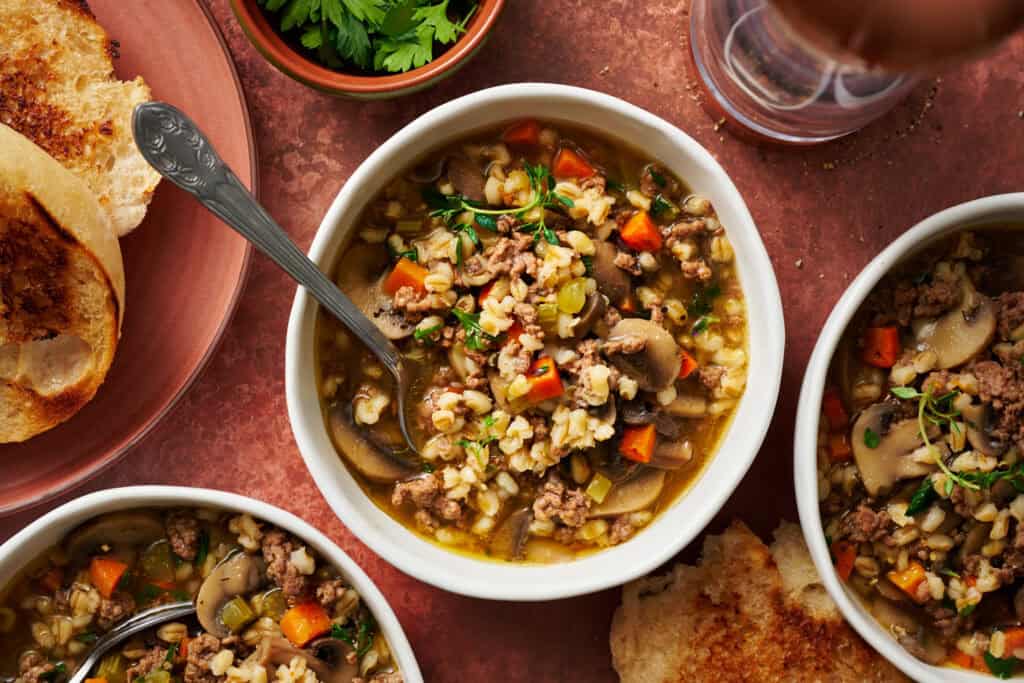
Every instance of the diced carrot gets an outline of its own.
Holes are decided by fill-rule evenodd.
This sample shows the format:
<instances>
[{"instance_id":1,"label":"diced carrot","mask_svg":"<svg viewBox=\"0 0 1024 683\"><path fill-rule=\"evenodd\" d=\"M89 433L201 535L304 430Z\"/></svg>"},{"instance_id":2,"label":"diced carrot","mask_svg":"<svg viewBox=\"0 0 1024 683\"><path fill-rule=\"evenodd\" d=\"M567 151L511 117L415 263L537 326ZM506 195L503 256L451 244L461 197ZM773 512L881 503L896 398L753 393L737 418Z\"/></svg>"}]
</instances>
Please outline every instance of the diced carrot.
<instances>
[{"instance_id":1,"label":"diced carrot","mask_svg":"<svg viewBox=\"0 0 1024 683\"><path fill-rule=\"evenodd\" d=\"M686 351L682 350L682 359L681 368L678 377L680 379L686 379L698 368L698 364L695 358Z\"/></svg>"},{"instance_id":2,"label":"diced carrot","mask_svg":"<svg viewBox=\"0 0 1024 683\"><path fill-rule=\"evenodd\" d=\"M623 300L618 306L619 310L624 313L635 313L637 309L637 303L636 298L630 295L623 299Z\"/></svg>"},{"instance_id":3,"label":"diced carrot","mask_svg":"<svg viewBox=\"0 0 1024 683\"><path fill-rule=\"evenodd\" d=\"M63 580L63 572L61 568L57 567L50 567L38 580L40 585L48 592L54 592L61 587Z\"/></svg>"},{"instance_id":4,"label":"diced carrot","mask_svg":"<svg viewBox=\"0 0 1024 683\"><path fill-rule=\"evenodd\" d=\"M926 578L926 573L924 567L918 562L912 561L905 570L899 571L890 571L887 575L890 581L902 590L915 601L918 601L917 590L920 585Z\"/></svg>"},{"instance_id":5,"label":"diced carrot","mask_svg":"<svg viewBox=\"0 0 1024 683\"><path fill-rule=\"evenodd\" d=\"M483 286L478 295L478 302L481 303L489 297L497 281L495 280Z\"/></svg>"},{"instance_id":6,"label":"diced carrot","mask_svg":"<svg viewBox=\"0 0 1024 683\"><path fill-rule=\"evenodd\" d=\"M115 559L99 557L94 557L91 561L89 570L92 583L103 597L110 598L128 567L125 563Z\"/></svg>"},{"instance_id":7,"label":"diced carrot","mask_svg":"<svg viewBox=\"0 0 1024 683\"><path fill-rule=\"evenodd\" d=\"M835 564L837 573L844 582L848 580L852 572L856 555L856 546L852 543L848 541L837 541L831 547L832 554L835 558Z\"/></svg>"},{"instance_id":8,"label":"diced carrot","mask_svg":"<svg viewBox=\"0 0 1024 683\"><path fill-rule=\"evenodd\" d=\"M538 122L532 119L528 119L512 125L504 131L502 138L504 142L511 145L529 146L538 145L541 128Z\"/></svg>"},{"instance_id":9,"label":"diced carrot","mask_svg":"<svg viewBox=\"0 0 1024 683\"><path fill-rule=\"evenodd\" d=\"M977 582L977 577L973 575L967 575L963 581L970 587L976 586Z\"/></svg>"},{"instance_id":10,"label":"diced carrot","mask_svg":"<svg viewBox=\"0 0 1024 683\"><path fill-rule=\"evenodd\" d=\"M620 237L625 244L638 251L645 251L654 252L661 248L663 241L662 235L656 224L652 220L646 211L640 210L633 214L620 231Z\"/></svg>"},{"instance_id":11,"label":"diced carrot","mask_svg":"<svg viewBox=\"0 0 1024 683\"><path fill-rule=\"evenodd\" d=\"M528 400L532 403L536 403L560 396L564 390L555 361L551 357L541 356L530 367L526 376L530 384L530 389L527 395Z\"/></svg>"},{"instance_id":12,"label":"diced carrot","mask_svg":"<svg viewBox=\"0 0 1024 683\"><path fill-rule=\"evenodd\" d=\"M870 365L881 368L890 368L894 366L901 353L901 347L898 328L894 326L887 327L873 327L866 330L864 338L863 361Z\"/></svg>"},{"instance_id":13,"label":"diced carrot","mask_svg":"<svg viewBox=\"0 0 1024 683\"><path fill-rule=\"evenodd\" d=\"M973 658L969 655L958 649L955 649L949 657L949 663L964 669L972 669Z\"/></svg>"},{"instance_id":14,"label":"diced carrot","mask_svg":"<svg viewBox=\"0 0 1024 683\"><path fill-rule=\"evenodd\" d=\"M107 678L105 677L97 677L93 678L86 678L84 683L108 683Z\"/></svg>"},{"instance_id":15,"label":"diced carrot","mask_svg":"<svg viewBox=\"0 0 1024 683\"><path fill-rule=\"evenodd\" d=\"M179 640L178 657L181 659L187 659L189 645L190 639L188 636L184 636L180 642Z\"/></svg>"},{"instance_id":16,"label":"diced carrot","mask_svg":"<svg viewBox=\"0 0 1024 683\"><path fill-rule=\"evenodd\" d=\"M823 411L829 423L830 431L835 432L845 431L849 421L849 417L843 404L839 391L834 387L826 388L823 398Z\"/></svg>"},{"instance_id":17,"label":"diced carrot","mask_svg":"<svg viewBox=\"0 0 1024 683\"><path fill-rule=\"evenodd\" d=\"M295 647L303 647L314 639L331 630L331 618L326 611L320 604L313 602L306 602L295 606L287 611L281 619L280 626L283 633Z\"/></svg>"},{"instance_id":18,"label":"diced carrot","mask_svg":"<svg viewBox=\"0 0 1024 683\"><path fill-rule=\"evenodd\" d=\"M1005 639L1005 648L1006 656L1016 656L1015 651L1024 650L1024 627L1010 627L1002 629Z\"/></svg>"},{"instance_id":19,"label":"diced carrot","mask_svg":"<svg viewBox=\"0 0 1024 683\"><path fill-rule=\"evenodd\" d=\"M591 177L596 174L595 168L584 159L577 152L565 147L561 147L557 153L552 163L552 174L557 178L572 178L583 179Z\"/></svg>"},{"instance_id":20,"label":"diced carrot","mask_svg":"<svg viewBox=\"0 0 1024 683\"><path fill-rule=\"evenodd\" d=\"M619 446L619 452L627 459L641 463L648 463L652 458L656 443L656 428L654 424L648 424L629 427L625 428Z\"/></svg>"},{"instance_id":21,"label":"diced carrot","mask_svg":"<svg viewBox=\"0 0 1024 683\"><path fill-rule=\"evenodd\" d=\"M512 325L506 332L508 339L513 340L518 340L519 338L525 331L522 325L518 321L514 321Z\"/></svg>"},{"instance_id":22,"label":"diced carrot","mask_svg":"<svg viewBox=\"0 0 1024 683\"><path fill-rule=\"evenodd\" d=\"M406 258L402 257L385 280L382 287L384 292L391 296L398 292L402 287L408 286L420 292L426 291L424 282L429 270Z\"/></svg>"},{"instance_id":23,"label":"diced carrot","mask_svg":"<svg viewBox=\"0 0 1024 683\"><path fill-rule=\"evenodd\" d=\"M150 580L147 582L160 589L166 591L171 591L175 589L177 585L172 581L154 580Z\"/></svg>"},{"instance_id":24,"label":"diced carrot","mask_svg":"<svg viewBox=\"0 0 1024 683\"><path fill-rule=\"evenodd\" d=\"M845 433L834 433L829 436L829 454L832 462L845 462L850 460L853 455L852 448L849 439Z\"/></svg>"}]
</instances>

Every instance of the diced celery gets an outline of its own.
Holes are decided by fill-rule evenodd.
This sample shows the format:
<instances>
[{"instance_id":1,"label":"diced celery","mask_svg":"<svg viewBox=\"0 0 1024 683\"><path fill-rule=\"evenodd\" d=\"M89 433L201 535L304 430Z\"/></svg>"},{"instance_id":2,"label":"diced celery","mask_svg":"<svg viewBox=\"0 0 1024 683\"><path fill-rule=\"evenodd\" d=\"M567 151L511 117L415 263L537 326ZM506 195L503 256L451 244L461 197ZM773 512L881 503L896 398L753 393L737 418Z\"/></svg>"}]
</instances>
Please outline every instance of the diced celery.
<instances>
[{"instance_id":1,"label":"diced celery","mask_svg":"<svg viewBox=\"0 0 1024 683\"><path fill-rule=\"evenodd\" d=\"M256 615L246 600L240 596L236 596L222 607L220 618L223 624L232 632L237 633L249 623L256 619Z\"/></svg>"},{"instance_id":2,"label":"diced celery","mask_svg":"<svg viewBox=\"0 0 1024 683\"><path fill-rule=\"evenodd\" d=\"M576 278L564 284L559 290L557 294L557 306L560 311L567 314L574 315L583 309L586 299L586 281L582 278Z\"/></svg>"},{"instance_id":3,"label":"diced celery","mask_svg":"<svg viewBox=\"0 0 1024 683\"><path fill-rule=\"evenodd\" d=\"M557 324L558 316L558 306L554 303L544 302L537 305L538 321L542 328L549 331L554 329Z\"/></svg>"},{"instance_id":4,"label":"diced celery","mask_svg":"<svg viewBox=\"0 0 1024 683\"><path fill-rule=\"evenodd\" d=\"M414 234L420 232L422 227L422 219L418 218L412 219L403 219L398 221L396 225L396 232L404 234Z\"/></svg>"},{"instance_id":5,"label":"diced celery","mask_svg":"<svg viewBox=\"0 0 1024 683\"><path fill-rule=\"evenodd\" d=\"M125 683L126 663L122 654L119 652L109 654L102 659L96 671L94 678L101 678L105 679L110 683Z\"/></svg>"},{"instance_id":6,"label":"diced celery","mask_svg":"<svg viewBox=\"0 0 1024 683\"><path fill-rule=\"evenodd\" d=\"M260 617L270 617L278 622L287 610L287 603L282 591L278 587L264 594L260 607Z\"/></svg>"},{"instance_id":7,"label":"diced celery","mask_svg":"<svg viewBox=\"0 0 1024 683\"><path fill-rule=\"evenodd\" d=\"M145 550L140 559L140 566L143 575L152 581L163 583L173 583L175 579L175 567L171 549L167 540L161 540L154 543Z\"/></svg>"},{"instance_id":8,"label":"diced celery","mask_svg":"<svg viewBox=\"0 0 1024 683\"><path fill-rule=\"evenodd\" d=\"M600 473L596 473L585 491L588 496L598 503L601 504L611 489L612 483L609 479Z\"/></svg>"}]
</instances>

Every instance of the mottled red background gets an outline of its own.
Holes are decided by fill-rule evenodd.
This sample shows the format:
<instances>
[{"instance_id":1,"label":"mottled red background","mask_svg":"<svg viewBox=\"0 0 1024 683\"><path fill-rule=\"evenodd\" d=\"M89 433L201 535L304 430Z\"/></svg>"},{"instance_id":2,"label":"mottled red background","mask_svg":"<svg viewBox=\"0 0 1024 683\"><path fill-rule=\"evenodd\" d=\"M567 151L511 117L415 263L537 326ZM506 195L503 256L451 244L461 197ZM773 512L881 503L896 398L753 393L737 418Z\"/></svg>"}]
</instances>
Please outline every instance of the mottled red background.
<instances>
[{"instance_id":1,"label":"mottled red background","mask_svg":"<svg viewBox=\"0 0 1024 683\"><path fill-rule=\"evenodd\" d=\"M614 94L668 119L707 146L729 172L748 202L774 263L784 298L788 339L782 395L768 441L750 474L713 525L713 531L738 516L764 535L784 516L796 518L791 478L791 436L802 372L820 327L850 279L884 246L915 222L949 205L986 195L1024 189L1024 39L1018 38L983 61L953 69L921 86L906 103L858 135L810 150L751 147L721 130L701 111L686 52L687 0L512 0L488 45L458 76L429 91L399 100L374 103L343 102L309 90L275 71L248 45L225 0L209 0L236 60L251 108L260 158L262 201L303 248L307 248L325 210L346 178L377 145L417 115L444 101L487 86L518 81L564 82ZM241 492L291 510L325 531L360 563L390 599L411 640L428 681L615 681L607 644L608 628L619 590L547 604L494 603L449 595L401 574L365 548L332 514L308 475L295 446L286 415L283 372L285 328L294 288L282 273L257 256L242 303L214 361L173 414L121 463L62 500L0 521L0 540L68 497L106 487L144 483L197 485Z\"/></svg>"}]
</instances>

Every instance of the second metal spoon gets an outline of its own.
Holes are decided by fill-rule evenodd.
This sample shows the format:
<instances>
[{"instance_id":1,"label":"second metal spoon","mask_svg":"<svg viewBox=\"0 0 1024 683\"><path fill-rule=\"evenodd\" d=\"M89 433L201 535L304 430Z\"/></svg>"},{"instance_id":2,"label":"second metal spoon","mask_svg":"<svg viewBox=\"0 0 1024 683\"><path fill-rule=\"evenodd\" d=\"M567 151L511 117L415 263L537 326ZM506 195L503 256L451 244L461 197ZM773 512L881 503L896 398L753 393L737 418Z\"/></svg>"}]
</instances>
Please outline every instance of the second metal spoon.
<instances>
[{"instance_id":1,"label":"second metal spoon","mask_svg":"<svg viewBox=\"0 0 1024 683\"><path fill-rule=\"evenodd\" d=\"M164 177L193 196L208 209L253 244L307 290L319 302L360 339L377 357L395 378L400 428L412 453L419 453L407 420L406 399L410 379L398 350L348 297L344 295L290 239L284 231L245 188L233 172L220 158L208 140L191 120L177 108L163 102L150 102L137 106L133 116L133 130L136 143L145 159Z\"/></svg>"}]
</instances>

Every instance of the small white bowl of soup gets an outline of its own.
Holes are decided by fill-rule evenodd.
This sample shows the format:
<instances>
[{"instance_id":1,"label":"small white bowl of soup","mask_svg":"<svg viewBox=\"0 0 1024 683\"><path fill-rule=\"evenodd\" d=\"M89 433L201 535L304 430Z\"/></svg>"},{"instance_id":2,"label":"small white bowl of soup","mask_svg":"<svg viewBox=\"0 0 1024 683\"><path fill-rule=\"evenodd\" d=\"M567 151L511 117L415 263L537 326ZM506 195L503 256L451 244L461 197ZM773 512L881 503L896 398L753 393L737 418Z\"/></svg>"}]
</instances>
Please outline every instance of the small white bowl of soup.
<instances>
[{"instance_id":1,"label":"small white bowl of soup","mask_svg":"<svg viewBox=\"0 0 1024 683\"><path fill-rule=\"evenodd\" d=\"M279 667L304 669L323 681L379 680L421 683L423 679L405 633L383 595L354 561L319 531L289 512L237 494L198 488L163 486L134 486L94 492L66 503L33 522L0 547L0 676L10 681L26 675L40 675L40 680L63 680L74 673L96 641L136 613L162 603L192 600L197 608L196 616L171 620L124 641L105 655L89 676L117 683L128 680L162 683L184 674L189 654L198 661L216 661L221 670L236 669L235 676L275 680Z\"/></svg>"},{"instance_id":2,"label":"small white bowl of soup","mask_svg":"<svg viewBox=\"0 0 1024 683\"><path fill-rule=\"evenodd\" d=\"M410 400L418 453L402 452L391 379L374 358L300 288L290 318L286 355L288 411L300 450L328 503L361 540L401 570L445 590L491 599L544 600L588 593L628 581L664 563L700 532L738 484L756 455L772 416L781 376L785 329L775 276L752 218L731 180L705 149L671 124L612 96L561 85L523 84L493 88L445 104L411 123L377 149L347 182L317 232L310 255L392 339L417 377Z\"/></svg>"},{"instance_id":3,"label":"small white bowl of soup","mask_svg":"<svg viewBox=\"0 0 1024 683\"><path fill-rule=\"evenodd\" d=\"M1024 222L1024 194L1008 194L976 200L947 209L914 226L876 257L849 286L823 328L804 376L795 435L795 481L802 527L813 559L830 595L860 635L911 678L918 681L976 681L1001 677L1021 677L1024 652L1024 569L1016 540L1024 511L1024 471L1019 466L1019 447L1008 431L1018 418L1002 400L1014 383L1024 349L1015 345L1024 335L1014 303L1024 300L1024 257L1020 237Z\"/></svg>"}]
</instances>

